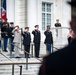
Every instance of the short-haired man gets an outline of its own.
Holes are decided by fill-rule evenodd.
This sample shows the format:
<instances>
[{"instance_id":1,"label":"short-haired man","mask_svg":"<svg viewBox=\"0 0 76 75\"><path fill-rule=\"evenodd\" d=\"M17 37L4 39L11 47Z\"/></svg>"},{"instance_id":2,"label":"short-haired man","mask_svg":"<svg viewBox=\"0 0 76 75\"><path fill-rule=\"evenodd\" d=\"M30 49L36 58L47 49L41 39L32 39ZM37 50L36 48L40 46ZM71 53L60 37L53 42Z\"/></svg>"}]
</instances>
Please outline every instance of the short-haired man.
<instances>
[{"instance_id":1,"label":"short-haired man","mask_svg":"<svg viewBox=\"0 0 76 75\"><path fill-rule=\"evenodd\" d=\"M34 40L33 40L35 48L35 57L39 58L40 46L41 37L41 33L39 29L39 25L35 25L35 30L32 31L32 33L34 36Z\"/></svg>"}]
</instances>

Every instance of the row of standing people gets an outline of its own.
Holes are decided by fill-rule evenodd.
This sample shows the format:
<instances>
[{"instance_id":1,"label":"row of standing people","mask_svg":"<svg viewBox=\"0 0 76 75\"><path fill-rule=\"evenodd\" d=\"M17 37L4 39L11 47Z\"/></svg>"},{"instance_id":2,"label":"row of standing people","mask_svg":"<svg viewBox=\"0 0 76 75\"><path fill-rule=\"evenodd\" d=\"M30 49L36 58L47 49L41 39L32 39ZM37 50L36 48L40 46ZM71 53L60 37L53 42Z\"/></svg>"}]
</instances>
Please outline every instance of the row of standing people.
<instances>
[{"instance_id":1,"label":"row of standing people","mask_svg":"<svg viewBox=\"0 0 76 75\"><path fill-rule=\"evenodd\" d=\"M41 33L39 29L39 25L35 25L35 30L32 31L32 33L34 36L33 42L34 44L34 49L35 47L34 51L35 49L35 57L39 57L40 49L41 35ZM50 26L47 26L47 28L45 32L44 33L45 37L46 36L44 43L46 44L46 49L48 52L49 53L53 52L50 50L52 50L51 47L53 43L53 39L52 32L50 30ZM27 51L31 49L30 48L31 36L28 34L31 34L27 31L29 31L29 27L26 27L25 30L24 34L25 33L24 35L23 33L24 38L23 41L24 47L28 49L27 50L25 49L28 53L31 51ZM26 36L25 37L25 35L26 35ZM28 42L28 40L29 40L29 41Z\"/></svg>"},{"instance_id":2,"label":"row of standing people","mask_svg":"<svg viewBox=\"0 0 76 75\"><path fill-rule=\"evenodd\" d=\"M3 46L3 51L7 52L7 49L8 37L10 41L13 41L14 36L13 38L12 34L13 35L11 32L13 28L12 24L13 26L13 22L12 21L9 26L9 24L6 19L6 23L5 21L4 23L0 17L0 33L1 31L0 36L1 36L0 39L0 48L2 45L1 41L3 38L3 42L4 46L3 44L4 48ZM12 52L14 48L15 47L12 47Z\"/></svg>"},{"instance_id":3,"label":"row of standing people","mask_svg":"<svg viewBox=\"0 0 76 75\"><path fill-rule=\"evenodd\" d=\"M40 42L41 42L41 33L39 29L39 25L35 25L35 29L32 31L32 33L34 35L33 42L34 43L35 57L39 58L39 53L40 53ZM25 58L26 56L29 57L29 54L26 53L27 52L30 53L30 43L31 43L31 35L29 31L29 27L25 27L25 30L24 31L23 30L21 34L23 36L23 45L24 45L24 49L26 52L24 52L25 53ZM47 26L47 30L44 33L46 37L44 43L46 44L46 49L48 52L51 53L51 44L53 44L53 37L52 37L52 32L50 31L50 26ZM14 41L13 42L17 42L17 41L15 41L15 37L16 37L16 39L21 40L17 38L18 37L17 33L16 36L14 37ZM18 51L16 55L17 55L17 57L19 57ZM16 29L18 29L18 28L15 28L13 31L16 31ZM17 44L14 45L19 46ZM15 49L18 50L18 49ZM17 37L16 37L17 36ZM20 37L20 36L19 36ZM17 54L18 54L18 55Z\"/></svg>"},{"instance_id":4,"label":"row of standing people","mask_svg":"<svg viewBox=\"0 0 76 75\"><path fill-rule=\"evenodd\" d=\"M18 46L19 47L20 47L21 39L22 35L23 36L23 40L24 50L28 52L29 54L30 50L31 36L30 32L29 31L29 27L25 27L25 30L24 31L20 31L22 30L18 27L20 26L14 26L14 23L12 22L10 22L10 25L8 22L4 22L4 23L0 21L1 31L1 36L3 39L4 46L4 50L3 51L7 52L7 49L8 37L11 44L12 42L11 46L11 50L14 51L15 49L15 57L20 57L19 54ZM35 50L34 48L35 52L35 57L39 57L40 47L41 37L41 33L39 29L39 25L35 25L35 30L32 31L33 36L34 34L34 39L33 39ZM47 26L47 29L44 33L46 37L45 40L44 44L45 43L46 44L46 48L48 51L49 52L50 51L51 53L51 44L53 44L53 40L52 33L50 30L50 26ZM26 58L26 54L25 52L25 56ZM29 55L28 56L29 58Z\"/></svg>"}]
</instances>

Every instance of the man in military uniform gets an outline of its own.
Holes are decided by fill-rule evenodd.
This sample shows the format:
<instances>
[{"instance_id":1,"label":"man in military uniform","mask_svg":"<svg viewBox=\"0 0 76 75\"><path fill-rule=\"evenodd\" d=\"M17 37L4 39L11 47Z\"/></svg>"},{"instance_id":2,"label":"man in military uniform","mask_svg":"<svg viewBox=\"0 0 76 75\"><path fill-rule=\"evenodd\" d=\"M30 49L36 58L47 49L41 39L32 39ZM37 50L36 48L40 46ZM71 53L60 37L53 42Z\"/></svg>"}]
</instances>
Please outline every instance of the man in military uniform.
<instances>
[{"instance_id":1,"label":"man in military uniform","mask_svg":"<svg viewBox=\"0 0 76 75\"><path fill-rule=\"evenodd\" d=\"M34 36L34 40L33 40L35 48L35 57L39 58L40 47L41 35L40 31L39 30L39 25L35 25L35 30L32 31L32 33Z\"/></svg>"},{"instance_id":2,"label":"man in military uniform","mask_svg":"<svg viewBox=\"0 0 76 75\"><path fill-rule=\"evenodd\" d=\"M9 26L10 31L9 36L10 39L9 40L11 44L11 51L14 51L14 44L13 46L14 42L13 44L14 37L14 33L12 33L12 32L15 27L13 22L10 22L10 28Z\"/></svg>"},{"instance_id":3,"label":"man in military uniform","mask_svg":"<svg viewBox=\"0 0 76 75\"><path fill-rule=\"evenodd\" d=\"M45 32L44 33L45 37L46 36L44 43L46 44L46 50L48 53L52 53L52 51L53 39L52 32L49 30L51 29L50 26L47 26L47 28Z\"/></svg>"},{"instance_id":4,"label":"man in military uniform","mask_svg":"<svg viewBox=\"0 0 76 75\"><path fill-rule=\"evenodd\" d=\"M72 0L72 1L68 3L71 4L72 12L71 10L72 15L72 19L70 23L70 26L73 31L75 35L74 40L70 43L72 44L70 44L66 47L59 50L43 58L43 61L39 71L39 74L37 75L76 75L76 68L75 70L76 66L76 0Z\"/></svg>"},{"instance_id":5,"label":"man in military uniform","mask_svg":"<svg viewBox=\"0 0 76 75\"><path fill-rule=\"evenodd\" d=\"M29 57L29 53L28 55L26 52L30 53L30 47L31 39L31 35L29 31L29 27L25 27L25 31L21 34L23 35L23 39L24 51L27 51L23 53L25 54L25 57Z\"/></svg>"}]
</instances>

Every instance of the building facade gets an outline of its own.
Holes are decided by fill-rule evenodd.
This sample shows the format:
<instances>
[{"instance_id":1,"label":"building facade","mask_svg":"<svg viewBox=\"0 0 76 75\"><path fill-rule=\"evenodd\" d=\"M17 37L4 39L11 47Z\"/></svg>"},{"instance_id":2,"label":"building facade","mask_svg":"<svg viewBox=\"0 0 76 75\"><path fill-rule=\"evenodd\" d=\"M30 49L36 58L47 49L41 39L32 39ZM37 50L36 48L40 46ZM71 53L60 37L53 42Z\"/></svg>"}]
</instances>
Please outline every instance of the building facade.
<instances>
[{"instance_id":1,"label":"building facade","mask_svg":"<svg viewBox=\"0 0 76 75\"><path fill-rule=\"evenodd\" d=\"M68 27L69 25L69 21L71 20L71 16L70 13L71 15L71 10L70 6L66 3L68 0L7 0L7 17L9 22L11 22L11 21L15 23L15 25L19 25L22 29L23 28L27 26L31 27L30 28L30 32L33 30L35 25L38 24L41 32L42 34L42 41L43 41L45 37L44 38L44 34L43 34L46 29L46 26L49 25L53 28L55 27L54 24L56 21L56 19L59 19L62 26L63 27ZM67 32L63 33L64 34Z\"/></svg>"}]
</instances>

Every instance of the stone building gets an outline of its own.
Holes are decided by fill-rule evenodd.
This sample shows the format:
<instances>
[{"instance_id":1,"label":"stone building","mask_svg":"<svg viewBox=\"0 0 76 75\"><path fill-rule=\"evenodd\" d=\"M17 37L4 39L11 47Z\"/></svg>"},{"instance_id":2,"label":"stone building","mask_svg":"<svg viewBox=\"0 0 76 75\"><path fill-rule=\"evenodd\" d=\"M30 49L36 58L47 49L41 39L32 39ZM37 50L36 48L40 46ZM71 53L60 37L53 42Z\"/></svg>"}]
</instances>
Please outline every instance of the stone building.
<instances>
[{"instance_id":1,"label":"stone building","mask_svg":"<svg viewBox=\"0 0 76 75\"><path fill-rule=\"evenodd\" d=\"M43 32L44 34L44 30L46 30L46 26L49 25L53 28L55 27L54 24L56 21L56 19L59 19L62 26L63 27L69 27L69 22L71 19L71 11L70 7L66 2L70 0L6 0L7 2L7 17L9 22L11 22L11 21L15 23L15 25L18 25L22 28L26 27L24 26L29 26L30 28L30 32L33 30L35 25L38 24L41 32L42 34L42 42L44 39L45 38ZM66 30L65 33L64 30L62 33L64 34L62 35L66 34Z\"/></svg>"}]
</instances>

